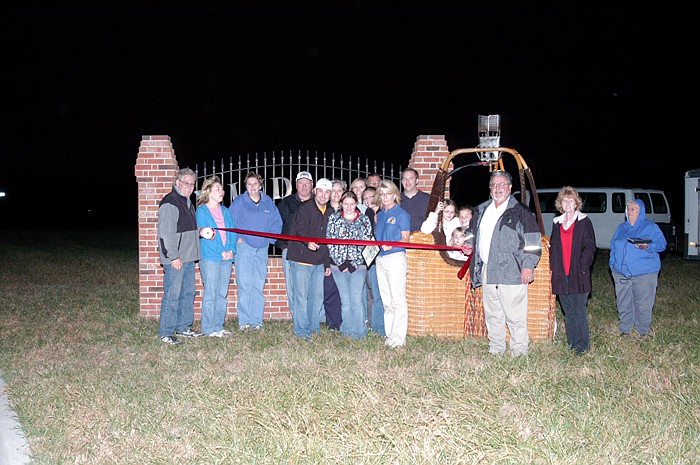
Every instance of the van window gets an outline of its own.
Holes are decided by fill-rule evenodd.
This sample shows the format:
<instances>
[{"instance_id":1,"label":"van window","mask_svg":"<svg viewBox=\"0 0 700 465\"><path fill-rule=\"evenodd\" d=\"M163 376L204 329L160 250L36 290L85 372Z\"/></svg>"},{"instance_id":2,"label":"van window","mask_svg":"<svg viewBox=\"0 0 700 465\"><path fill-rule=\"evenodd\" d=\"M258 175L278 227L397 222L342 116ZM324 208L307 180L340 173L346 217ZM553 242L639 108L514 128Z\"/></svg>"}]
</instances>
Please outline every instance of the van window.
<instances>
[{"instance_id":1,"label":"van window","mask_svg":"<svg viewBox=\"0 0 700 465\"><path fill-rule=\"evenodd\" d=\"M581 211L585 213L596 213L605 212L606 208L606 202L607 198L606 193L602 192L588 192L580 194L582 199L582 206Z\"/></svg>"},{"instance_id":2,"label":"van window","mask_svg":"<svg viewBox=\"0 0 700 465\"><path fill-rule=\"evenodd\" d=\"M659 193L651 193L651 200L654 210L654 214L664 214L668 213L668 208L663 194Z\"/></svg>"},{"instance_id":3,"label":"van window","mask_svg":"<svg viewBox=\"0 0 700 465\"><path fill-rule=\"evenodd\" d=\"M538 193L538 197L540 205L541 213L558 213L555 207L555 202L559 192L548 192L546 193Z\"/></svg>"},{"instance_id":4,"label":"van window","mask_svg":"<svg viewBox=\"0 0 700 465\"><path fill-rule=\"evenodd\" d=\"M613 213L626 213L626 207L625 194L620 192L612 192L612 209Z\"/></svg>"},{"instance_id":5,"label":"van window","mask_svg":"<svg viewBox=\"0 0 700 465\"><path fill-rule=\"evenodd\" d=\"M639 199L643 201L645 207L646 213L651 214L652 212L653 214L651 201L648 194L647 193L643 193L635 192L635 199Z\"/></svg>"}]
</instances>

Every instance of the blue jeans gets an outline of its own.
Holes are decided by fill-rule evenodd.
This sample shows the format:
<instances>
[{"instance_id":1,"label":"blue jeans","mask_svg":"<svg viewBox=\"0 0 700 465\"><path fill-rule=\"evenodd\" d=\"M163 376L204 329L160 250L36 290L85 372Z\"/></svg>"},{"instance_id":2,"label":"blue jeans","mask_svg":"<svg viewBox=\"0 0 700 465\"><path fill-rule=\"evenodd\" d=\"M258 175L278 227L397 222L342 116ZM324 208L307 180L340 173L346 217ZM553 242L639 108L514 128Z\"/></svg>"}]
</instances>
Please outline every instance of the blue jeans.
<instances>
[{"instance_id":1,"label":"blue jeans","mask_svg":"<svg viewBox=\"0 0 700 465\"><path fill-rule=\"evenodd\" d=\"M365 337L367 329L364 312L366 299L366 291L365 282L367 271L364 266L357 269L353 272L344 272L334 270L332 276L336 283L341 298L342 320L340 327L341 334L357 339Z\"/></svg>"},{"instance_id":2,"label":"blue jeans","mask_svg":"<svg viewBox=\"0 0 700 465\"><path fill-rule=\"evenodd\" d=\"M202 307L201 311L202 329L203 334L207 335L224 329L224 323L226 315L228 302L227 297L231 278L232 266L232 262L228 261L224 262L201 259L199 264L200 272L204 286L203 290Z\"/></svg>"},{"instance_id":3,"label":"blue jeans","mask_svg":"<svg viewBox=\"0 0 700 465\"><path fill-rule=\"evenodd\" d=\"M258 325L263 325L263 320L265 301L263 290L266 280L268 265L268 247L255 248L244 242L238 242L235 261L236 279L238 290L238 313L239 327Z\"/></svg>"},{"instance_id":4,"label":"blue jeans","mask_svg":"<svg viewBox=\"0 0 700 465\"><path fill-rule=\"evenodd\" d=\"M195 262L185 262L180 270L176 270L172 265L164 265L163 296L160 311L158 337L170 336L176 332L184 332L192 326L194 318L195 272Z\"/></svg>"},{"instance_id":5,"label":"blue jeans","mask_svg":"<svg viewBox=\"0 0 700 465\"><path fill-rule=\"evenodd\" d=\"M286 248L282 250L281 258L282 256L282 264L285 280L286 290L289 310L293 316L294 294L294 281L292 278L290 270L290 262L287 258L287 253L288 249Z\"/></svg>"},{"instance_id":6,"label":"blue jeans","mask_svg":"<svg viewBox=\"0 0 700 465\"><path fill-rule=\"evenodd\" d=\"M377 276L377 268L376 263L373 263L368 270L367 274L369 278L373 302L371 308L371 327L372 331L382 336L385 336L384 309L383 302L380 294Z\"/></svg>"},{"instance_id":7,"label":"blue jeans","mask_svg":"<svg viewBox=\"0 0 700 465\"><path fill-rule=\"evenodd\" d=\"M290 270L294 284L295 300L293 318L294 334L300 337L309 337L311 333L318 333L320 330L320 325L319 318L321 309L323 305L324 291L324 265L306 265L294 261L290 261Z\"/></svg>"}]
</instances>

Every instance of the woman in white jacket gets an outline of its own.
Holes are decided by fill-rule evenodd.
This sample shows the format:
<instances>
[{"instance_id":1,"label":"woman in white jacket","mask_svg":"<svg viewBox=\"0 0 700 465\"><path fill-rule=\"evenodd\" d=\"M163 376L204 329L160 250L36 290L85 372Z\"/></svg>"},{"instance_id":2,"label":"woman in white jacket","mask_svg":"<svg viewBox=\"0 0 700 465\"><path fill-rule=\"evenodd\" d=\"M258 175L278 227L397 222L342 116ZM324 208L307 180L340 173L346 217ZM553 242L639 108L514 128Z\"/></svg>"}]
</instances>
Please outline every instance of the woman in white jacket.
<instances>
[{"instance_id":1,"label":"woman in white jacket","mask_svg":"<svg viewBox=\"0 0 700 465\"><path fill-rule=\"evenodd\" d=\"M421 224L421 232L428 234L432 233L437 227L439 213L442 211L442 228L447 242L451 241L453 230L457 227L462 226L457 215L457 207L454 201L446 198L444 201L438 202L434 212L430 212L427 219Z\"/></svg>"}]
</instances>

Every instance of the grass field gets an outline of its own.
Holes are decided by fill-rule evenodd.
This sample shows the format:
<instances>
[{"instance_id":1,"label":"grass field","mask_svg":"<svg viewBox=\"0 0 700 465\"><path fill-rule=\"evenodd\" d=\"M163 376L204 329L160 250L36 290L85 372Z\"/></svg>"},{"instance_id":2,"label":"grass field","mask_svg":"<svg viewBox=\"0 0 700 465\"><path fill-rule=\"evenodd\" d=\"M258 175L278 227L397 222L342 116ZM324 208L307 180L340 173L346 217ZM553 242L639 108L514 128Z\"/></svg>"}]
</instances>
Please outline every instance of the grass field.
<instances>
[{"instance_id":1,"label":"grass field","mask_svg":"<svg viewBox=\"0 0 700 465\"><path fill-rule=\"evenodd\" d=\"M0 245L0 369L37 464L521 464L696 464L700 455L700 263L669 255L663 262L651 337L619 338L613 289L604 250L597 256L590 309L592 353L575 357L566 347L562 316L554 342L532 344L529 357L488 357L486 339L447 340L409 337L405 350L388 350L378 336L354 341L325 331L309 345L293 337L291 321L267 321L263 333L237 332L227 339L199 338L174 347L158 342L156 321L138 317L138 264L136 232L114 232L26 231L3 234ZM226 328L238 326L231 318Z\"/></svg>"}]
</instances>

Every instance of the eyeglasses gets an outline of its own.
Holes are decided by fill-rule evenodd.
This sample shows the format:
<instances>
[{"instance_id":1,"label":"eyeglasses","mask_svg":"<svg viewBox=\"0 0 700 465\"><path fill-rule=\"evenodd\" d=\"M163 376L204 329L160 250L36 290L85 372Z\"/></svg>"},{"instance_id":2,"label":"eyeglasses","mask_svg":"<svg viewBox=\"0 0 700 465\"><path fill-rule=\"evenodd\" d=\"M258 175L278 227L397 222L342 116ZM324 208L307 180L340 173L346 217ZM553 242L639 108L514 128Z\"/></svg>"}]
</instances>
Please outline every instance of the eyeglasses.
<instances>
[{"instance_id":1,"label":"eyeglasses","mask_svg":"<svg viewBox=\"0 0 700 465\"><path fill-rule=\"evenodd\" d=\"M389 196L394 195L393 193L389 192L385 193L380 193L379 195L383 197L385 196Z\"/></svg>"},{"instance_id":2,"label":"eyeglasses","mask_svg":"<svg viewBox=\"0 0 700 465\"><path fill-rule=\"evenodd\" d=\"M180 183L190 187L192 187L196 184L194 182L190 183L183 180L179 180Z\"/></svg>"},{"instance_id":3,"label":"eyeglasses","mask_svg":"<svg viewBox=\"0 0 700 465\"><path fill-rule=\"evenodd\" d=\"M492 189L499 187L501 187L502 188L510 185L510 183L504 182L501 182L497 183L490 183L489 186Z\"/></svg>"}]
</instances>

